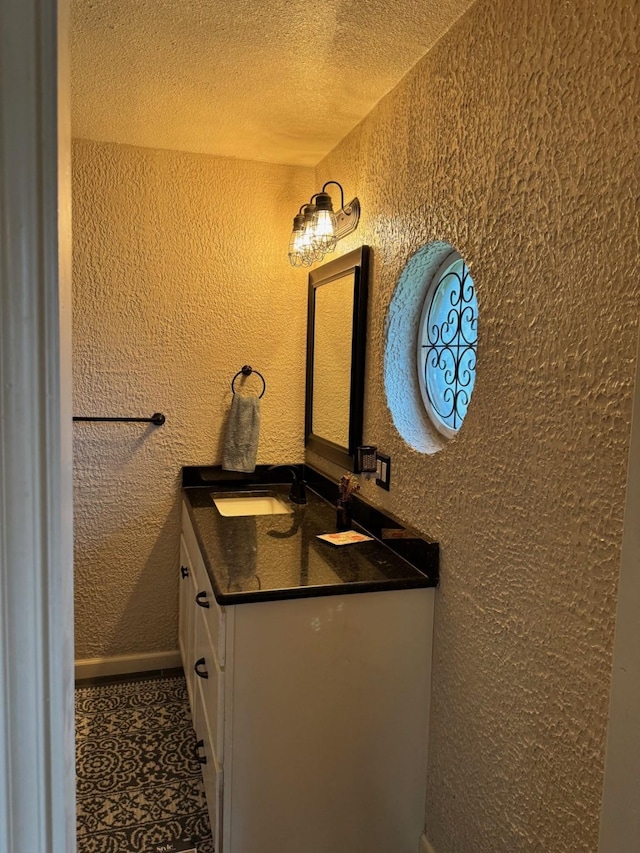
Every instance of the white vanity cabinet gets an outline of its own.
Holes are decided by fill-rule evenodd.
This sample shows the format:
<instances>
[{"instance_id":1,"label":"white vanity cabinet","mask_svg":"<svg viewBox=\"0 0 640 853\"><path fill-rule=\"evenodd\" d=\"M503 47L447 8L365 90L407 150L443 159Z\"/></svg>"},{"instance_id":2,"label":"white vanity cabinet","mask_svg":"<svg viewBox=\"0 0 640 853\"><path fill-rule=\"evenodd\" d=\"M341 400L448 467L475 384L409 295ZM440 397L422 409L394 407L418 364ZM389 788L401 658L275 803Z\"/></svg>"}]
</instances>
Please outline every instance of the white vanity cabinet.
<instances>
[{"instance_id":1,"label":"white vanity cabinet","mask_svg":"<svg viewBox=\"0 0 640 853\"><path fill-rule=\"evenodd\" d=\"M187 680L191 679L190 700L203 768L207 799L217 853L416 853L423 830L434 591L430 588L342 594L248 603L220 607L214 597L187 509L183 506L183 556L190 566L189 577L181 579L180 646Z\"/></svg>"}]
</instances>

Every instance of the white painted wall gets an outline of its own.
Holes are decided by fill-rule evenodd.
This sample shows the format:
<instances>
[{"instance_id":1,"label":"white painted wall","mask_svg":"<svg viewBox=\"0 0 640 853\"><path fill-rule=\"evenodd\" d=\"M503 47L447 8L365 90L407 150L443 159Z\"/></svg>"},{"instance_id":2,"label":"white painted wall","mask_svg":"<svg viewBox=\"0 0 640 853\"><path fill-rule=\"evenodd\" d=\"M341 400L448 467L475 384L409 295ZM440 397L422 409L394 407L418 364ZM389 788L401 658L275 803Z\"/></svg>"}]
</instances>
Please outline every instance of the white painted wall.
<instances>
[{"instance_id":1,"label":"white painted wall","mask_svg":"<svg viewBox=\"0 0 640 853\"><path fill-rule=\"evenodd\" d=\"M342 252L364 242L372 247L363 438L392 457L391 491L363 482L363 494L441 542L441 580L436 606L429 761L425 815L427 836L439 853L594 852L598 843L612 660L640 302L638 223L633 200L638 197L637 64L638 3L620 0L478 0L420 62L316 168L316 184L338 176L363 206L359 229L340 244ZM389 305L401 272L415 251L433 240L448 240L470 262L479 302L478 370L473 397L460 433L436 454L419 453L403 441L385 405L383 370Z\"/></svg>"},{"instance_id":2,"label":"white painted wall","mask_svg":"<svg viewBox=\"0 0 640 853\"><path fill-rule=\"evenodd\" d=\"M258 463L299 462L303 456L306 303L306 275L290 267L286 254L292 215L314 189L311 169L120 145L73 141L74 289L74 414L106 416L166 414L162 428L143 424L74 423L74 444L76 657L81 660L167 652L177 649L177 615L180 470L183 465L221 463L222 438L231 399L230 381L244 363L263 373L267 386L262 400ZM262 389L258 378L248 377L245 390ZM262 212L250 229L246 227L256 208Z\"/></svg>"}]
</instances>

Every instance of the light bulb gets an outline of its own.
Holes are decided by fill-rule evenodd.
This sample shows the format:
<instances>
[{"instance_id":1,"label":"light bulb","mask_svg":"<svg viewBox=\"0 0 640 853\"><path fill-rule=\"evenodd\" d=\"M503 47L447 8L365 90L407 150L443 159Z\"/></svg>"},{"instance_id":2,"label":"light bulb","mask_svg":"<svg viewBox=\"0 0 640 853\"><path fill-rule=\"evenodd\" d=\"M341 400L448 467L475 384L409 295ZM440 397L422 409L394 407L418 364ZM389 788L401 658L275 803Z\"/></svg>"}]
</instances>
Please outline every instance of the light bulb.
<instances>
[{"instance_id":1,"label":"light bulb","mask_svg":"<svg viewBox=\"0 0 640 853\"><path fill-rule=\"evenodd\" d=\"M303 244L302 242L304 231L305 222L303 214L299 214L294 217L293 224L293 228L289 243L289 260L292 266L299 267L303 265Z\"/></svg>"},{"instance_id":2,"label":"light bulb","mask_svg":"<svg viewBox=\"0 0 640 853\"><path fill-rule=\"evenodd\" d=\"M337 242L336 232L337 228L336 216L331 209L318 209L314 215L313 225L314 233L314 246L323 253L332 252L336 249Z\"/></svg>"},{"instance_id":3,"label":"light bulb","mask_svg":"<svg viewBox=\"0 0 640 853\"><path fill-rule=\"evenodd\" d=\"M323 187L323 191L315 195L315 210L313 216L313 235L314 245L317 251L321 252L323 257L325 253L334 251L337 244L337 239L336 235L337 227L336 217L333 211L332 201L330 195L325 192Z\"/></svg>"},{"instance_id":4,"label":"light bulb","mask_svg":"<svg viewBox=\"0 0 640 853\"><path fill-rule=\"evenodd\" d=\"M321 260L324 256L324 252L316 245L315 236L315 216L316 210L315 206L310 204L304 207L304 227L300 239L303 266L309 266L315 262Z\"/></svg>"}]
</instances>

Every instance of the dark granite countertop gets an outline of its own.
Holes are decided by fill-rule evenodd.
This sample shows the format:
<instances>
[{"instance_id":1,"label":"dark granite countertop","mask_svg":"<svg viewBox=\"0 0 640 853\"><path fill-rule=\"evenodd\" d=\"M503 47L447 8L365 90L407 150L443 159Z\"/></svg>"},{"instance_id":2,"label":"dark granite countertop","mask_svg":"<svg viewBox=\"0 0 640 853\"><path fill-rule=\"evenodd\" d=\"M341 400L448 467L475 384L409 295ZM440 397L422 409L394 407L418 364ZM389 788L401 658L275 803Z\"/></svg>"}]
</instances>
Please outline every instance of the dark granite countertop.
<instances>
[{"instance_id":1,"label":"dark granite countertop","mask_svg":"<svg viewBox=\"0 0 640 853\"><path fill-rule=\"evenodd\" d=\"M252 477L234 477L215 468L200 469L192 468L183 470L183 492L188 510L217 601L224 605L315 596L437 586L438 576L438 545L406 531L399 522L370 507L372 512L359 512L360 520L370 517L374 524L364 525L354 519L353 528L372 535L392 536L387 545L375 537L372 541L338 547L317 538L318 534L336 532L336 508L316 492L332 488L330 482L317 473L304 469L307 481L313 480L313 488L307 487L307 504L299 506L288 502L289 484L270 480L282 479L282 472L269 473L265 466ZM291 508L291 514L223 517L214 504L213 496L222 492L266 490L283 499ZM409 558L402 556L391 548L404 549ZM359 510L367 506L358 498Z\"/></svg>"}]
</instances>

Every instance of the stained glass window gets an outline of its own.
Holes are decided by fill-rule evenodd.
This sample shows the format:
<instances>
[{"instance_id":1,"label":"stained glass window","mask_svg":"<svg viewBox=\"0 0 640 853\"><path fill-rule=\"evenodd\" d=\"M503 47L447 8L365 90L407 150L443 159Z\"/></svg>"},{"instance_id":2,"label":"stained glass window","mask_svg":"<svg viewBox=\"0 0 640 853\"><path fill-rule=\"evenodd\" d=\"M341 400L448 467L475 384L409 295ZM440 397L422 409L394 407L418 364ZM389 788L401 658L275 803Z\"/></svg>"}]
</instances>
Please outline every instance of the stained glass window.
<instances>
[{"instance_id":1,"label":"stained glass window","mask_svg":"<svg viewBox=\"0 0 640 853\"><path fill-rule=\"evenodd\" d=\"M450 437L457 433L465 417L475 382L477 342L478 308L473 280L464 261L458 253L451 253L435 275L424 304L418 335L418 365L420 389L426 410L439 432Z\"/></svg>"}]
</instances>

